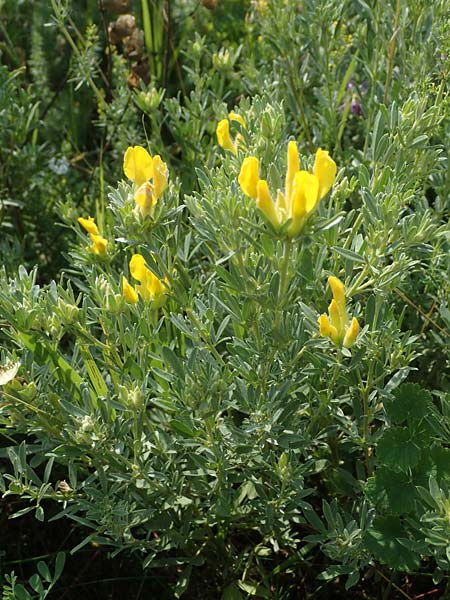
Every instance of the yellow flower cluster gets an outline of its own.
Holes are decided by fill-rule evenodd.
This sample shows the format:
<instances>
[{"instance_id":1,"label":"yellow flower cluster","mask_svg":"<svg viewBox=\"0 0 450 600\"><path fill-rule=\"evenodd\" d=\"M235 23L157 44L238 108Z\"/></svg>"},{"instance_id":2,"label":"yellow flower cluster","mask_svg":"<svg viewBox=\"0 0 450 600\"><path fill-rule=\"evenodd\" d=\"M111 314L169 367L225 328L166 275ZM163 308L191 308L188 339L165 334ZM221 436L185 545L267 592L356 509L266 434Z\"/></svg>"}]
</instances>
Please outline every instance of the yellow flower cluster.
<instances>
[{"instance_id":1,"label":"yellow flower cluster","mask_svg":"<svg viewBox=\"0 0 450 600\"><path fill-rule=\"evenodd\" d=\"M229 112L228 119L222 119L218 124L216 128L216 132L218 143L220 146L236 155L238 146L243 146L243 137L239 132L236 136L234 142L230 135L230 121L235 121L239 123L243 129L246 129L246 125L244 120L241 115L233 112Z\"/></svg>"},{"instance_id":2,"label":"yellow flower cluster","mask_svg":"<svg viewBox=\"0 0 450 600\"><path fill-rule=\"evenodd\" d=\"M157 203L168 186L168 182L169 172L166 163L164 163L159 155L151 156L144 147L137 146L127 148L124 158L123 167L125 175L135 184L134 198L136 206L136 212L141 214L144 218L148 216L152 217Z\"/></svg>"},{"instance_id":3,"label":"yellow flower cluster","mask_svg":"<svg viewBox=\"0 0 450 600\"><path fill-rule=\"evenodd\" d=\"M157 276L146 266L144 257L139 254L134 254L130 260L129 267L132 277L141 284L134 287L130 284L124 275L122 279L122 287L123 295L126 301L133 304L138 302L138 293L145 302L151 302L154 308L158 308L164 303L167 290L169 285L167 279L163 281L159 280Z\"/></svg>"},{"instance_id":4,"label":"yellow flower cluster","mask_svg":"<svg viewBox=\"0 0 450 600\"><path fill-rule=\"evenodd\" d=\"M91 239L92 243L88 248L91 251L97 255L104 256L107 252L107 247L108 241L100 235L98 228L95 222L94 218L90 217L87 219L80 217L78 220L79 224L87 231Z\"/></svg>"},{"instance_id":5,"label":"yellow flower cluster","mask_svg":"<svg viewBox=\"0 0 450 600\"><path fill-rule=\"evenodd\" d=\"M330 275L328 282L333 294L333 298L328 309L329 315L324 314L320 315L318 321L320 329L320 335L330 338L334 343L338 347L350 348L355 343L360 329L358 321L354 316L350 323L346 310L345 288L343 283L336 277Z\"/></svg>"},{"instance_id":6,"label":"yellow flower cluster","mask_svg":"<svg viewBox=\"0 0 450 600\"><path fill-rule=\"evenodd\" d=\"M281 190L277 191L276 203L272 198L267 181L259 178L259 160L254 157L248 157L244 159L238 179L242 191L248 196L256 200L256 205L271 224L278 231L282 225L291 220L287 230L288 237L294 237L301 232L307 219L317 207L319 201L328 193L334 182L336 175L336 164L325 150L317 149L313 173L300 169L300 163L296 141L292 141L288 143L287 162L287 170L284 194Z\"/></svg>"}]
</instances>

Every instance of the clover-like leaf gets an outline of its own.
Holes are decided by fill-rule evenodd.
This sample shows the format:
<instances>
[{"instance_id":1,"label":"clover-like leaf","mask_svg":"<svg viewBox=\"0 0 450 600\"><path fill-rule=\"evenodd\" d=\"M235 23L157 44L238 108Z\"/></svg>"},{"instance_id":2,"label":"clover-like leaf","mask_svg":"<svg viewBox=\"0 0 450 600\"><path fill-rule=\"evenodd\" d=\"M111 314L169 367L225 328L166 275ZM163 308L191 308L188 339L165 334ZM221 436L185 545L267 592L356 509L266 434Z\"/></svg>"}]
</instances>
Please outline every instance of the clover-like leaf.
<instances>
[{"instance_id":1,"label":"clover-like leaf","mask_svg":"<svg viewBox=\"0 0 450 600\"><path fill-rule=\"evenodd\" d=\"M392 422L396 424L400 424L406 421L418 421L424 418L429 411L432 404L432 397L429 391L422 389L419 385L412 383L406 383L401 385L393 392L394 398L385 403L386 410Z\"/></svg>"},{"instance_id":2,"label":"clover-like leaf","mask_svg":"<svg viewBox=\"0 0 450 600\"><path fill-rule=\"evenodd\" d=\"M420 555L411 548L414 544L408 537L399 518L394 516L386 517L375 519L372 525L364 536L364 541L368 550L380 563L388 565L397 570L409 572L420 567Z\"/></svg>"},{"instance_id":3,"label":"clover-like leaf","mask_svg":"<svg viewBox=\"0 0 450 600\"><path fill-rule=\"evenodd\" d=\"M385 432L379 441L377 448L377 456L379 460L387 466L394 470L406 471L416 466L421 458L421 450L419 446L411 437L410 431L406 428L395 427L390 429Z\"/></svg>"},{"instance_id":4,"label":"clover-like leaf","mask_svg":"<svg viewBox=\"0 0 450 600\"><path fill-rule=\"evenodd\" d=\"M414 484L407 474L395 472L385 467L380 467L376 471L374 476L369 478L365 487L365 493L368 498L379 510L392 514L406 514L414 511L414 501L417 496L416 488Z\"/></svg>"}]
</instances>

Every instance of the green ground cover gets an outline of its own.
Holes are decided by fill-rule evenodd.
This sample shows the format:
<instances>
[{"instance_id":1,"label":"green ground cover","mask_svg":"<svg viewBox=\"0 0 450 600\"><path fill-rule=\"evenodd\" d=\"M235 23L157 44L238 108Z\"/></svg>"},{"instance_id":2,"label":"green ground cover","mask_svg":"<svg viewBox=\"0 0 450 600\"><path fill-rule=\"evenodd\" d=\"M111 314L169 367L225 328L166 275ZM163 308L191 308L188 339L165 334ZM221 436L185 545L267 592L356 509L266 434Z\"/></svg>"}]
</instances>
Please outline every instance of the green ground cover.
<instances>
[{"instance_id":1,"label":"green ground cover","mask_svg":"<svg viewBox=\"0 0 450 600\"><path fill-rule=\"evenodd\" d=\"M249 598L448 598L450 561L450 326L449 131L450 11L446 0L323 0L0 0L0 496L0 580L2 600L145 597L237 600Z\"/></svg>"}]
</instances>

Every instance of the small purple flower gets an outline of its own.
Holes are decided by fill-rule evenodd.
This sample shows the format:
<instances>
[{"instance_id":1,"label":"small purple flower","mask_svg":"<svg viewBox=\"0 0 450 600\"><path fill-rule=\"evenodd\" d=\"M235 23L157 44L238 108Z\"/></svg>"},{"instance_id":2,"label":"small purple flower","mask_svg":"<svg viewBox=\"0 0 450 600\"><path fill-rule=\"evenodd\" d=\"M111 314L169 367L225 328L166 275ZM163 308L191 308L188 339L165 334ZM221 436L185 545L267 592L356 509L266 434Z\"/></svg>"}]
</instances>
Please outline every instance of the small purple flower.
<instances>
[{"instance_id":1,"label":"small purple flower","mask_svg":"<svg viewBox=\"0 0 450 600\"><path fill-rule=\"evenodd\" d=\"M356 96L353 96L350 107L350 112L358 116L362 116L362 107L357 101L355 97Z\"/></svg>"}]
</instances>

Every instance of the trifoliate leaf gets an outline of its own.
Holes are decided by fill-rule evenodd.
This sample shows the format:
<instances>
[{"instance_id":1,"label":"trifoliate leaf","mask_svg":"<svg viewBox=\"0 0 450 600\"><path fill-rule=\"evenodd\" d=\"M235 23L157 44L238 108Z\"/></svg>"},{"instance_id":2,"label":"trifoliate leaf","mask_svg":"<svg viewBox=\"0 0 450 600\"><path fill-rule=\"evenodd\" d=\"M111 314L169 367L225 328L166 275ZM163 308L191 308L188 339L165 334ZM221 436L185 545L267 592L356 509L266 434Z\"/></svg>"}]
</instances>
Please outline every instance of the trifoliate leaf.
<instances>
[{"instance_id":1,"label":"trifoliate leaf","mask_svg":"<svg viewBox=\"0 0 450 600\"><path fill-rule=\"evenodd\" d=\"M377 448L377 456L379 460L391 469L405 471L414 467L418 464L421 456L421 449L411 437L410 431L406 428L395 427L387 430L380 439Z\"/></svg>"},{"instance_id":2,"label":"trifoliate leaf","mask_svg":"<svg viewBox=\"0 0 450 600\"><path fill-rule=\"evenodd\" d=\"M393 423L400 424L406 421L417 421L422 419L429 413L432 402L432 395L426 390L422 389L419 385L411 383L406 383L399 386L393 393L394 399L385 403L385 407L389 416Z\"/></svg>"}]
</instances>

